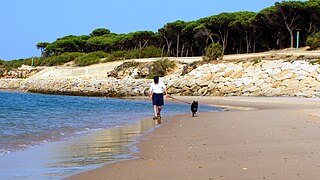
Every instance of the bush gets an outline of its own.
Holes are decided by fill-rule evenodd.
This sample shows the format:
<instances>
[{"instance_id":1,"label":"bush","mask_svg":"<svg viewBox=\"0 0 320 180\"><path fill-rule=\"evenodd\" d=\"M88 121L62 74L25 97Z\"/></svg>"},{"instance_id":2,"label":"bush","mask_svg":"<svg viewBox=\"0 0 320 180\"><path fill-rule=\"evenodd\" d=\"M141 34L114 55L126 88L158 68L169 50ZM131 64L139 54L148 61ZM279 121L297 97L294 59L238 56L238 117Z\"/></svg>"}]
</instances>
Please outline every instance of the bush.
<instances>
[{"instance_id":1,"label":"bush","mask_svg":"<svg viewBox=\"0 0 320 180\"><path fill-rule=\"evenodd\" d=\"M36 66L37 66L41 65L41 58L37 57L33 57L35 58L29 58L25 59L24 60L23 64L31 66L32 64L32 59L33 59L33 65Z\"/></svg>"},{"instance_id":2,"label":"bush","mask_svg":"<svg viewBox=\"0 0 320 180\"><path fill-rule=\"evenodd\" d=\"M154 78L152 77L157 76L162 77L166 75L167 71L175 67L176 66L174 62L169 60L170 59L165 59L163 60L159 60L154 62L152 66L152 73L150 78Z\"/></svg>"},{"instance_id":3,"label":"bush","mask_svg":"<svg viewBox=\"0 0 320 180\"><path fill-rule=\"evenodd\" d=\"M139 64L139 62L131 61L126 61L128 62L124 62L124 63L120 65L115 68L115 71L119 71L130 68L131 67L137 67Z\"/></svg>"},{"instance_id":4,"label":"bush","mask_svg":"<svg viewBox=\"0 0 320 180\"><path fill-rule=\"evenodd\" d=\"M110 61L125 60L128 53L128 51L115 51L113 52L108 56L106 61L110 62Z\"/></svg>"},{"instance_id":5,"label":"bush","mask_svg":"<svg viewBox=\"0 0 320 180\"><path fill-rule=\"evenodd\" d=\"M128 51L126 55L125 59L138 59L139 57L139 50L130 50L132 51ZM142 58L141 56L140 58Z\"/></svg>"},{"instance_id":6,"label":"bush","mask_svg":"<svg viewBox=\"0 0 320 180\"><path fill-rule=\"evenodd\" d=\"M306 41L306 45L310 46L311 49L315 49L320 48L320 32L317 33L313 35L308 36L307 40Z\"/></svg>"},{"instance_id":7,"label":"bush","mask_svg":"<svg viewBox=\"0 0 320 180\"><path fill-rule=\"evenodd\" d=\"M112 61L123 60L130 59L147 58L157 57L161 57L162 53L162 49L154 46L149 46L139 50L139 49L128 51L116 51L112 52L110 56L106 59L107 62Z\"/></svg>"},{"instance_id":8,"label":"bush","mask_svg":"<svg viewBox=\"0 0 320 180\"><path fill-rule=\"evenodd\" d=\"M60 56L66 56L68 60L68 61L72 61L76 59L78 57L85 55L85 53L75 52L68 52L64 53Z\"/></svg>"},{"instance_id":9,"label":"bush","mask_svg":"<svg viewBox=\"0 0 320 180\"><path fill-rule=\"evenodd\" d=\"M154 46L150 46L143 48L141 51L141 58L148 58L157 57L161 57L162 53L162 49L160 48L158 48Z\"/></svg>"},{"instance_id":10,"label":"bush","mask_svg":"<svg viewBox=\"0 0 320 180\"><path fill-rule=\"evenodd\" d=\"M93 52L86 54L88 55L96 56L100 58L105 58L109 56L109 54L103 51L97 51Z\"/></svg>"},{"instance_id":11,"label":"bush","mask_svg":"<svg viewBox=\"0 0 320 180\"><path fill-rule=\"evenodd\" d=\"M67 52L60 55L56 56L55 56L44 58L42 58L40 63L38 64L40 65L51 66L60 65L74 60L78 57L85 55L84 53L74 52Z\"/></svg>"},{"instance_id":12,"label":"bush","mask_svg":"<svg viewBox=\"0 0 320 180\"><path fill-rule=\"evenodd\" d=\"M311 65L320 64L320 59L316 59L318 60L314 60L309 62Z\"/></svg>"},{"instance_id":13,"label":"bush","mask_svg":"<svg viewBox=\"0 0 320 180\"><path fill-rule=\"evenodd\" d=\"M105 58L109 56L109 54L102 51L98 51L96 52L88 53L88 54L78 57L75 59L75 64L77 64L79 66L85 66L93 64L99 63L102 58Z\"/></svg>"},{"instance_id":14,"label":"bush","mask_svg":"<svg viewBox=\"0 0 320 180\"><path fill-rule=\"evenodd\" d=\"M18 60L4 61L3 67L7 69L17 68L22 66L23 64L27 64L26 61L26 59L20 59ZM28 65L30 65L29 63Z\"/></svg>"},{"instance_id":15,"label":"bush","mask_svg":"<svg viewBox=\"0 0 320 180\"><path fill-rule=\"evenodd\" d=\"M41 65L44 66L52 66L61 65L68 62L73 61L79 66L85 66L98 63L102 61L101 59L105 58L103 61L107 62L112 61L130 59L135 59L139 58L139 53L141 58L160 57L162 52L161 48L159 48L152 46L144 48L140 51L141 50L121 51L116 51L109 54L103 51L98 51L86 54L78 52L66 52L59 55L43 58L34 57L34 65L37 66ZM32 58L26 58L28 59L23 59L8 61L4 61L0 60L0 66L7 68L17 68L24 64L27 65L31 65Z\"/></svg>"},{"instance_id":16,"label":"bush","mask_svg":"<svg viewBox=\"0 0 320 180\"><path fill-rule=\"evenodd\" d=\"M68 60L66 56L65 56L59 55L61 56L54 56L46 58L45 58L41 61L41 65L50 66L60 65L67 61Z\"/></svg>"},{"instance_id":17,"label":"bush","mask_svg":"<svg viewBox=\"0 0 320 180\"><path fill-rule=\"evenodd\" d=\"M213 43L209 45L206 49L206 53L204 59L205 60L213 60L222 59L222 49L223 51L222 45L221 45L218 43Z\"/></svg>"}]
</instances>

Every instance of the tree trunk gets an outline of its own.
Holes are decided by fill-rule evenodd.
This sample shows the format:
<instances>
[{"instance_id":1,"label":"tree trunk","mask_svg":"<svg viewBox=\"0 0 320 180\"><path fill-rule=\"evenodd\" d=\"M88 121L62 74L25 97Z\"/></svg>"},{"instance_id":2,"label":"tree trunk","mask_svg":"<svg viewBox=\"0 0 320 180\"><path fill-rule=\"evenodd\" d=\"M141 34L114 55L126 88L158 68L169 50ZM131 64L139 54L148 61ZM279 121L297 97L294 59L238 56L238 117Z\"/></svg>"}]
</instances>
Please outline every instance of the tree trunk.
<instances>
[{"instance_id":1,"label":"tree trunk","mask_svg":"<svg viewBox=\"0 0 320 180\"><path fill-rule=\"evenodd\" d=\"M177 44L176 53L176 57L179 57L179 46L180 36L178 33L177 38Z\"/></svg>"},{"instance_id":2,"label":"tree trunk","mask_svg":"<svg viewBox=\"0 0 320 180\"><path fill-rule=\"evenodd\" d=\"M189 48L187 48L186 55L187 58L189 54Z\"/></svg>"},{"instance_id":3,"label":"tree trunk","mask_svg":"<svg viewBox=\"0 0 320 180\"><path fill-rule=\"evenodd\" d=\"M140 39L139 46L139 60L141 57L142 43Z\"/></svg>"},{"instance_id":4,"label":"tree trunk","mask_svg":"<svg viewBox=\"0 0 320 180\"><path fill-rule=\"evenodd\" d=\"M221 30L219 30L220 37L222 42L222 48L223 46L222 53L223 56L227 45L228 36L228 32L229 30L228 29L224 29L224 32L221 32Z\"/></svg>"},{"instance_id":5,"label":"tree trunk","mask_svg":"<svg viewBox=\"0 0 320 180\"><path fill-rule=\"evenodd\" d=\"M290 45L292 49L294 44L293 40L294 42L293 30L297 28L302 22L298 21L300 17L300 14L295 12L291 10L289 11L293 13L293 17L289 18L291 17L286 16L284 11L279 7L278 8L278 9L280 12L283 18L285 26L289 32L291 39ZM295 22L296 21L298 22Z\"/></svg>"},{"instance_id":6,"label":"tree trunk","mask_svg":"<svg viewBox=\"0 0 320 180\"><path fill-rule=\"evenodd\" d=\"M164 55L164 52L165 46L164 44L162 48L161 59Z\"/></svg>"},{"instance_id":7,"label":"tree trunk","mask_svg":"<svg viewBox=\"0 0 320 180\"><path fill-rule=\"evenodd\" d=\"M239 53L240 55L243 51L242 50L242 39L240 39L239 46Z\"/></svg>"},{"instance_id":8,"label":"tree trunk","mask_svg":"<svg viewBox=\"0 0 320 180\"><path fill-rule=\"evenodd\" d=\"M214 42L212 35L209 35L209 37L211 41L211 43L215 43Z\"/></svg>"},{"instance_id":9,"label":"tree trunk","mask_svg":"<svg viewBox=\"0 0 320 180\"><path fill-rule=\"evenodd\" d=\"M248 55L250 47L251 46L251 42L249 36L249 34L246 30L246 52Z\"/></svg>"},{"instance_id":10,"label":"tree trunk","mask_svg":"<svg viewBox=\"0 0 320 180\"><path fill-rule=\"evenodd\" d=\"M182 47L180 56L183 57L185 45L185 42Z\"/></svg>"},{"instance_id":11,"label":"tree trunk","mask_svg":"<svg viewBox=\"0 0 320 180\"><path fill-rule=\"evenodd\" d=\"M292 49L294 46L294 39L293 30L289 30L288 28L290 35L291 39L290 46Z\"/></svg>"}]
</instances>

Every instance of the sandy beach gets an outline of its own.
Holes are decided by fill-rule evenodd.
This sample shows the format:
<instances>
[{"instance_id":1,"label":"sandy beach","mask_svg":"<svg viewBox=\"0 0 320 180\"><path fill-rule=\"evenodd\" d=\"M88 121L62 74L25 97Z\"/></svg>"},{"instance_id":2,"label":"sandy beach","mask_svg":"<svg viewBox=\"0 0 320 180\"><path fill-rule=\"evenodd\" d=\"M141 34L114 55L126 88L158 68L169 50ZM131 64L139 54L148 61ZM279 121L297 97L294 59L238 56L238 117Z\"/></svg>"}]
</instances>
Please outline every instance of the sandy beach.
<instances>
[{"instance_id":1,"label":"sandy beach","mask_svg":"<svg viewBox=\"0 0 320 180\"><path fill-rule=\"evenodd\" d=\"M292 98L280 97L178 97L186 101L196 99L202 104L208 104L227 108L225 112L199 113L197 117L192 118L191 115L177 115L169 123L165 123L151 134L147 134L144 140L138 144L140 151L135 160L130 160L104 166L100 168L75 175L68 179L198 179L205 179L209 180L218 179L317 179L320 175L320 145L319 141L320 129L320 99Z\"/></svg>"}]
</instances>

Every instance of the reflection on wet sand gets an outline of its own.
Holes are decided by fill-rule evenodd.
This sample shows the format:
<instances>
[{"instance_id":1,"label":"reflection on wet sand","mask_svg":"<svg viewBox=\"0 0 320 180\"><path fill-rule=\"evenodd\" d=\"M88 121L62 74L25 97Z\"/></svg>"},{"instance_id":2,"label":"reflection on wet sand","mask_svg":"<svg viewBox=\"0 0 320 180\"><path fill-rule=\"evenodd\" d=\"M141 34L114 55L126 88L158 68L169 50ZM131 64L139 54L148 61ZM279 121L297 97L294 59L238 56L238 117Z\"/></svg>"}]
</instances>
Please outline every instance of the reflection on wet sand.
<instances>
[{"instance_id":1,"label":"reflection on wet sand","mask_svg":"<svg viewBox=\"0 0 320 180\"><path fill-rule=\"evenodd\" d=\"M47 164L47 167L51 169L53 173L49 175L58 175L53 171L61 173L63 168L64 174L70 174L70 172L88 169L88 167L95 168L99 165L116 161L121 160L135 158L130 155L138 151L135 146L133 146L139 136L147 132L152 128L160 125L162 120L156 120L146 119L141 121L136 124L104 130L98 131L85 136L80 138L76 138L72 140L62 144L56 149L59 152L54 152L52 158L54 163ZM59 175L63 177L63 174Z\"/></svg>"},{"instance_id":2,"label":"reflection on wet sand","mask_svg":"<svg viewBox=\"0 0 320 180\"><path fill-rule=\"evenodd\" d=\"M161 124L161 119L158 119L154 120L154 125L155 127Z\"/></svg>"}]
</instances>

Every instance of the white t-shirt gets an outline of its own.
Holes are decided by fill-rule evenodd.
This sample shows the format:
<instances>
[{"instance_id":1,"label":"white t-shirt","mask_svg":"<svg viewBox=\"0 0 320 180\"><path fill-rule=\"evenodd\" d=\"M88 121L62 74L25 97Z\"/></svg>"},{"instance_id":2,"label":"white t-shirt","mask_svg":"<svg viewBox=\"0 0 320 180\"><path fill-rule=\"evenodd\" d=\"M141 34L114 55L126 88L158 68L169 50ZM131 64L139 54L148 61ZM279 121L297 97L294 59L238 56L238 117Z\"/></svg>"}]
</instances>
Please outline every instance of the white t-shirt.
<instances>
[{"instance_id":1,"label":"white t-shirt","mask_svg":"<svg viewBox=\"0 0 320 180\"><path fill-rule=\"evenodd\" d=\"M157 94L162 93L164 92L166 87L164 83L161 81L159 81L158 84L156 84L153 82L151 83L150 88L150 92L157 93Z\"/></svg>"}]
</instances>

